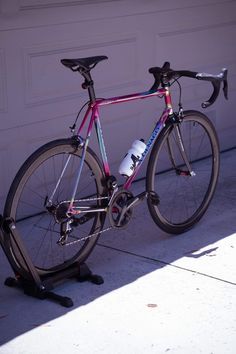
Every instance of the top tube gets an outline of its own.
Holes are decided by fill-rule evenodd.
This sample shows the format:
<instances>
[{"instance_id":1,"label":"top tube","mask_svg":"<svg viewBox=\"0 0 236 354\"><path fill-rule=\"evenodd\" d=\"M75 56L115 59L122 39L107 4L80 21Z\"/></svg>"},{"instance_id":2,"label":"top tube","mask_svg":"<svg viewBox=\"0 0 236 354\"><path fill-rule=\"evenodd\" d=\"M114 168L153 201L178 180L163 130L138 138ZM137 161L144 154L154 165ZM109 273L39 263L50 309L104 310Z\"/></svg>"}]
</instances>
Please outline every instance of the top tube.
<instances>
[{"instance_id":1,"label":"top tube","mask_svg":"<svg viewBox=\"0 0 236 354\"><path fill-rule=\"evenodd\" d=\"M121 96L114 97L102 99L97 99L95 103L95 106L100 107L98 106L103 106L120 103L125 102L127 102L135 100L148 98L158 96L162 96L166 94L166 89L158 89L158 90L154 92L150 90L145 92L137 93Z\"/></svg>"}]
</instances>

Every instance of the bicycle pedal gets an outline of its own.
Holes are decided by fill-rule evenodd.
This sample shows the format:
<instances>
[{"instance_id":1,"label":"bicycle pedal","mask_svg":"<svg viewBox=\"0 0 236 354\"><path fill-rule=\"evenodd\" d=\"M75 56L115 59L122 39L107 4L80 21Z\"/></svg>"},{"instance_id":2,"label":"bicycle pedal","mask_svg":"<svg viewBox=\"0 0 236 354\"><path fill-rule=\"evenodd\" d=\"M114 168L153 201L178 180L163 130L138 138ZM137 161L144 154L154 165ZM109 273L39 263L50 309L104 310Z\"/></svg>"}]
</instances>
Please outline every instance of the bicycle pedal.
<instances>
[{"instance_id":1,"label":"bicycle pedal","mask_svg":"<svg viewBox=\"0 0 236 354\"><path fill-rule=\"evenodd\" d=\"M153 191L151 191L148 193L148 197L150 201L152 204L157 206L160 202L160 199L157 193Z\"/></svg>"}]
</instances>

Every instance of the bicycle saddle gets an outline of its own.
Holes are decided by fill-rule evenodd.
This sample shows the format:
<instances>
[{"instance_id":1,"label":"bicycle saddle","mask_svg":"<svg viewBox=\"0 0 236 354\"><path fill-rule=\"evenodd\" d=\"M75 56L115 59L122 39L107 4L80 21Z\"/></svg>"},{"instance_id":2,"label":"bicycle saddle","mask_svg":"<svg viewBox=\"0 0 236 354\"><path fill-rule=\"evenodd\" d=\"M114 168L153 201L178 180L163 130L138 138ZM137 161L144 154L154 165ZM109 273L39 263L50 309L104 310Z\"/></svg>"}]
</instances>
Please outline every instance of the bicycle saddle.
<instances>
[{"instance_id":1,"label":"bicycle saddle","mask_svg":"<svg viewBox=\"0 0 236 354\"><path fill-rule=\"evenodd\" d=\"M95 56L91 57L82 58L74 59L62 59L61 62L63 65L69 68L73 71L77 71L79 68L83 68L84 70L89 71L93 68L94 68L97 63L108 58L107 56Z\"/></svg>"}]
</instances>

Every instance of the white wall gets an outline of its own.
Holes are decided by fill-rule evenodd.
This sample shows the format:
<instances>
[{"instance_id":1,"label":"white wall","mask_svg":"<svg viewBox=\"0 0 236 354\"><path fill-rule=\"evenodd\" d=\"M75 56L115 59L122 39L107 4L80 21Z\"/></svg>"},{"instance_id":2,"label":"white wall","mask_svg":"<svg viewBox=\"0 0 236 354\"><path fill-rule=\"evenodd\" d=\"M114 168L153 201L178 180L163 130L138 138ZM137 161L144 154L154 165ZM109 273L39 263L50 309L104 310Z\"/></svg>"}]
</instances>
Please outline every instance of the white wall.
<instances>
[{"instance_id":1,"label":"white wall","mask_svg":"<svg viewBox=\"0 0 236 354\"><path fill-rule=\"evenodd\" d=\"M215 105L206 110L218 129L222 149L236 145L235 136L236 120L233 113L235 108L236 48L235 42L236 30L236 1L222 0L79 0L75 1L49 0L0 0L0 175L0 197L3 203L12 178L23 161L34 149L48 140L69 135L68 128L72 123L78 109L87 98L79 85L83 82L80 77L62 66L59 61L61 58L83 57L95 55L107 55L110 59L99 64L93 71L98 97L105 97L134 92L144 91L152 86L152 78L148 71L150 66L159 66L168 59L174 69L186 69L216 73L225 65L229 70L229 101L224 101L222 94ZM144 101L102 109L105 138L109 141L109 157L115 170L117 166L133 139L147 136L161 107L160 100ZM210 96L209 84L188 79L184 79L184 108L200 108L200 103Z\"/></svg>"}]
</instances>

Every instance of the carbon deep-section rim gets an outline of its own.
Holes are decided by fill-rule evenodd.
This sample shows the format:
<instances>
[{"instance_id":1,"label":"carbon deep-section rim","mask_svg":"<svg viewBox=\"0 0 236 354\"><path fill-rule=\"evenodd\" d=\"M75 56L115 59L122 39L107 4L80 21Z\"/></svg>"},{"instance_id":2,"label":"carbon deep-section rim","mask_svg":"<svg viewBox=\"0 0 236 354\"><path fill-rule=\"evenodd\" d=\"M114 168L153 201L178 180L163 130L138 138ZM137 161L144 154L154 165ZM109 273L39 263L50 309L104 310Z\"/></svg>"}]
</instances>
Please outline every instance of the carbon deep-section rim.
<instances>
[{"instance_id":1,"label":"carbon deep-section rim","mask_svg":"<svg viewBox=\"0 0 236 354\"><path fill-rule=\"evenodd\" d=\"M196 223L200 220L206 211L214 194L218 177L220 160L218 139L214 127L209 119L203 114L197 111L186 111L181 122L168 124L163 130L159 138L155 143L148 162L146 185L147 191L156 193L159 203L153 203L151 198L148 199L148 205L150 213L153 219L158 226L167 233L178 234L187 231ZM184 147L193 172L193 176L188 173L188 169L181 155L180 151L181 145L178 141L178 137L174 128L174 124L178 124Z\"/></svg>"}]
</instances>

